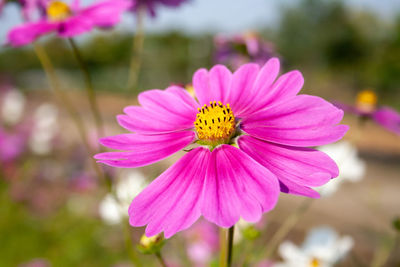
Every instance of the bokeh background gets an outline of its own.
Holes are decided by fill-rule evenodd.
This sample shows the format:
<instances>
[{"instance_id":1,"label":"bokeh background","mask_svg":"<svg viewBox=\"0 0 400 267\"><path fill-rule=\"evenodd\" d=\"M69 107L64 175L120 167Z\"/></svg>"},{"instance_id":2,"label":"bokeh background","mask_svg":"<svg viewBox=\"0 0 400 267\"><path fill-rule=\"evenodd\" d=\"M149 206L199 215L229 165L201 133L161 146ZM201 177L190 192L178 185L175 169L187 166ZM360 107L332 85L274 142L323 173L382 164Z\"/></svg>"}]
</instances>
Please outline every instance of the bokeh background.
<instances>
[{"instance_id":1,"label":"bokeh background","mask_svg":"<svg viewBox=\"0 0 400 267\"><path fill-rule=\"evenodd\" d=\"M137 103L136 96L142 91L155 88L163 89L171 84L190 84L193 72L199 68L209 68L215 64L215 35L231 36L251 31L272 44L274 53L281 59L283 71L299 69L305 77L305 86L301 92L320 96L328 100L354 104L359 91L369 88L377 94L379 105L387 105L400 112L400 1L364 1L292 0L278 1L246 0L234 1L190 0L175 8L160 7L155 17L145 16L145 36L137 85L133 89L126 86L132 50L132 41L136 33L135 15L128 12L118 27L104 31L97 30L77 38L97 91L100 110L105 122L107 135L123 133L115 119L125 106ZM105 182L95 175L88 152L81 143L74 124L63 107L63 102L55 98L40 63L31 46L16 48L5 45L0 48L0 80L2 109L5 105L6 93L13 88L24 95L21 125L13 130L24 136L23 145L10 139L2 142L2 151L6 146L19 147L24 151L12 160L2 160L0 186L0 266L131 266L130 259L143 230L126 227L125 222L117 223L102 219L99 208L108 191ZM317 200L303 213L285 239L300 244L309 230L316 226L327 225L333 228L341 235L352 236L355 246L337 266L400 266L399 234L391 223L400 213L400 136L383 128L371 121L361 123L356 116L348 114L343 121L351 127L344 139L358 149L358 154L367 166L362 181L343 183L335 194ZM67 42L52 35L40 39L62 81L62 88L73 102L89 131L89 139L94 150L100 150L85 93L83 79ZM265 215L258 238L235 244L235 262L255 266L263 260L264 250L268 241L286 219L302 205L304 198L282 194L276 209ZM191 266L186 250L194 238L180 232L168 241L163 251L172 266ZM5 43L7 31L22 21L17 4L8 4L0 15L0 42ZM168 166L178 158L178 154L149 167L138 168L148 181L153 180ZM129 174L129 170L119 170L102 167L111 179L107 184L115 184ZM157 259L151 255L141 255L144 266L157 266ZM209 264L217 266L217 255L214 251ZM270 259L274 261L282 260L279 253L274 253ZM40 137L32 137L35 129ZM250 248L246 243L254 243Z\"/></svg>"}]
</instances>

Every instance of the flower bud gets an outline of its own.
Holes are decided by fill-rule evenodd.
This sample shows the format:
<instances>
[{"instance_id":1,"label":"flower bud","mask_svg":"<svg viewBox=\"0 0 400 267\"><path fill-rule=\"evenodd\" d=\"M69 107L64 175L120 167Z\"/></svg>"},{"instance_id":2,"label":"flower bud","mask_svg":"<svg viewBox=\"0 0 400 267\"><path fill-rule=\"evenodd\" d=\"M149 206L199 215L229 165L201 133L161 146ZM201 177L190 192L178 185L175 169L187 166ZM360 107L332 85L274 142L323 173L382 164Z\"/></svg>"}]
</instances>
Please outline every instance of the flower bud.
<instances>
[{"instance_id":1,"label":"flower bud","mask_svg":"<svg viewBox=\"0 0 400 267\"><path fill-rule=\"evenodd\" d=\"M138 247L139 251L143 253L144 254L153 254L159 252L163 246L165 242L165 240L163 234L153 235L155 236L148 237L144 234L143 234L140 240Z\"/></svg>"}]
</instances>

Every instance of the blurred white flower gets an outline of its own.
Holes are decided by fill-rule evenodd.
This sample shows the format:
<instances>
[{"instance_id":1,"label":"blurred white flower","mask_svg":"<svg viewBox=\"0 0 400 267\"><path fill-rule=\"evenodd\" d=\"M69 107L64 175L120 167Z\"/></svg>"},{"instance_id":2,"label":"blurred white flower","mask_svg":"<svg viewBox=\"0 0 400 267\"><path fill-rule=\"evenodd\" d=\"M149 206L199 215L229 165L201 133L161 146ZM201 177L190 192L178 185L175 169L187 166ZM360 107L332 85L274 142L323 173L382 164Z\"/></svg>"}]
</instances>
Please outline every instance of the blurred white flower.
<instances>
[{"instance_id":1,"label":"blurred white flower","mask_svg":"<svg viewBox=\"0 0 400 267\"><path fill-rule=\"evenodd\" d=\"M308 235L304 243L299 247L289 241L286 241L281 244L279 248L279 252L284 261L284 262L275 264L274 267L328 267L332 266L342 259L343 259L353 246L353 240L350 236L339 237L337 233L332 228L326 227L319 227L311 230Z\"/></svg>"},{"instance_id":2,"label":"blurred white flower","mask_svg":"<svg viewBox=\"0 0 400 267\"><path fill-rule=\"evenodd\" d=\"M333 179L323 186L317 188L318 192L323 196L329 196L336 192L339 187L344 181L348 181L355 182L360 181L364 176L366 167L365 162L358 157L357 149L348 142L346 141L342 141L340 142L319 147L319 150L325 153L329 156L335 161L338 166L339 170L339 176Z\"/></svg>"},{"instance_id":3,"label":"blurred white flower","mask_svg":"<svg viewBox=\"0 0 400 267\"><path fill-rule=\"evenodd\" d=\"M26 100L23 94L19 91L15 89L12 89L7 92L6 92L2 101L1 112L1 117L5 124L8 124L13 125L19 122L21 119L24 111L25 105Z\"/></svg>"},{"instance_id":4,"label":"blurred white flower","mask_svg":"<svg viewBox=\"0 0 400 267\"><path fill-rule=\"evenodd\" d=\"M52 149L52 143L56 134L58 130L58 110L53 104L46 103L39 106L36 110L34 114L34 121L32 133L29 141L29 145L32 151L37 154L42 155L49 153Z\"/></svg>"},{"instance_id":5,"label":"blurred white flower","mask_svg":"<svg viewBox=\"0 0 400 267\"><path fill-rule=\"evenodd\" d=\"M122 174L115 187L115 192L116 198L111 194L107 194L101 202L99 208L99 213L101 217L106 223L113 224L117 224L121 222L124 218L128 217L128 212L129 206L135 196L136 196L146 187L148 183L144 175L140 172L136 170L130 170Z\"/></svg>"},{"instance_id":6,"label":"blurred white flower","mask_svg":"<svg viewBox=\"0 0 400 267\"><path fill-rule=\"evenodd\" d=\"M233 239L234 244L236 244L240 243L243 239L243 235L242 233L245 229L254 225L253 223L250 223L241 218L240 218L236 225L235 224L234 241Z\"/></svg>"}]
</instances>

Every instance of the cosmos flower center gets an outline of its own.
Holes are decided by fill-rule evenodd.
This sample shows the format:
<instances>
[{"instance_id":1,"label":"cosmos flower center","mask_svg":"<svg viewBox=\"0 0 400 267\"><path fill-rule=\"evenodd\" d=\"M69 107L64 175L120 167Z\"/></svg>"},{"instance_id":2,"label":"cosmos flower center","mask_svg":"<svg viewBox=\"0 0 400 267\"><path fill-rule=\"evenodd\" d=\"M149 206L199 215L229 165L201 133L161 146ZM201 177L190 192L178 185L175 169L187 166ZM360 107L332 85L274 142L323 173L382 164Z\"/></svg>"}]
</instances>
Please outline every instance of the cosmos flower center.
<instances>
[{"instance_id":1,"label":"cosmos flower center","mask_svg":"<svg viewBox=\"0 0 400 267\"><path fill-rule=\"evenodd\" d=\"M373 112L375 109L377 101L377 97L375 93L373 91L369 90L364 90L357 95L356 104L357 108L362 111L365 112L370 113L368 112Z\"/></svg>"},{"instance_id":2,"label":"cosmos flower center","mask_svg":"<svg viewBox=\"0 0 400 267\"><path fill-rule=\"evenodd\" d=\"M46 10L47 15L50 20L56 21L63 20L70 16L71 14L71 10L69 6L65 3L61 1L52 1L48 6Z\"/></svg>"},{"instance_id":3,"label":"cosmos flower center","mask_svg":"<svg viewBox=\"0 0 400 267\"><path fill-rule=\"evenodd\" d=\"M202 108L198 108L198 111L196 119L194 123L197 134L199 139L204 141L208 141L212 143L216 143L220 144L224 143L228 143L235 130L235 118L229 104L224 105L219 101L211 101L209 106L205 104Z\"/></svg>"}]
</instances>

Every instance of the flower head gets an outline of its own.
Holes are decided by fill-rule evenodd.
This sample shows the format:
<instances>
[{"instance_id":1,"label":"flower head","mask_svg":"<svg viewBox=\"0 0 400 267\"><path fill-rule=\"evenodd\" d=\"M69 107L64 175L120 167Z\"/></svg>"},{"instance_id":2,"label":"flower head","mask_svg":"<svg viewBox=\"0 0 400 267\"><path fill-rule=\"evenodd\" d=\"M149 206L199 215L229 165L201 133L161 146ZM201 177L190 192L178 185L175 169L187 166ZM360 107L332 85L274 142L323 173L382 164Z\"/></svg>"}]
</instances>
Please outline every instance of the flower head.
<instances>
[{"instance_id":1,"label":"flower head","mask_svg":"<svg viewBox=\"0 0 400 267\"><path fill-rule=\"evenodd\" d=\"M8 42L14 46L19 46L28 44L34 41L41 36L55 31L60 37L69 38L89 31L96 27L112 27L120 21L121 15L124 11L130 8L131 4L128 0L107 0L98 2L88 7L84 8L80 7L79 0L74 0L71 5L59 0L53 0L47 2L45 16L36 22L29 22L14 28L8 33Z\"/></svg>"},{"instance_id":2,"label":"flower head","mask_svg":"<svg viewBox=\"0 0 400 267\"><path fill-rule=\"evenodd\" d=\"M338 102L334 104L347 112L355 114L359 116L363 119L371 119L380 125L387 130L396 134L400 136L400 113L390 107L386 106L377 106L378 99L377 95L370 89L361 91L357 96L355 104L353 106Z\"/></svg>"},{"instance_id":3,"label":"flower head","mask_svg":"<svg viewBox=\"0 0 400 267\"><path fill-rule=\"evenodd\" d=\"M229 66L234 69L236 69L244 63L253 62L257 63L261 66L269 59L276 55L273 44L264 40L255 32L247 32L242 34L229 37L221 35L217 35L214 39L215 51L214 58L216 62L221 64L225 64Z\"/></svg>"},{"instance_id":4,"label":"flower head","mask_svg":"<svg viewBox=\"0 0 400 267\"><path fill-rule=\"evenodd\" d=\"M245 64L232 74L225 66L217 65L210 70L200 69L193 75L193 85L197 99L192 98L183 88L172 86L164 90L151 90L138 95L140 106L130 106L124 109L125 114L117 117L119 124L133 133L114 136L101 139L101 144L114 149L126 150L123 152L109 152L96 155L99 162L118 167L139 167L161 160L191 144L191 150L155 180L132 201L129 211L131 226L147 225L146 234L150 236L164 231L167 238L193 224L200 216L222 227L231 227L242 217L245 221L256 222L261 218L262 213L271 210L275 205L280 191L312 197L320 196L309 187L322 185L338 174L337 166L325 153L306 147L326 144L339 140L349 128L344 125L336 125L342 120L343 112L321 98L307 95L297 95L303 84L303 78L299 71L288 72L277 79L280 62L275 58L270 60L261 68L256 64Z\"/></svg>"},{"instance_id":5,"label":"flower head","mask_svg":"<svg viewBox=\"0 0 400 267\"><path fill-rule=\"evenodd\" d=\"M311 230L305 241L300 248L291 242L287 241L283 242L278 249L284 261L285 262L276 264L273 266L280 267L327 267L334 266L339 261L344 258L347 253L349 252L353 245L353 240L350 236L339 237L337 233L332 229L328 227L319 227Z\"/></svg>"}]
</instances>

